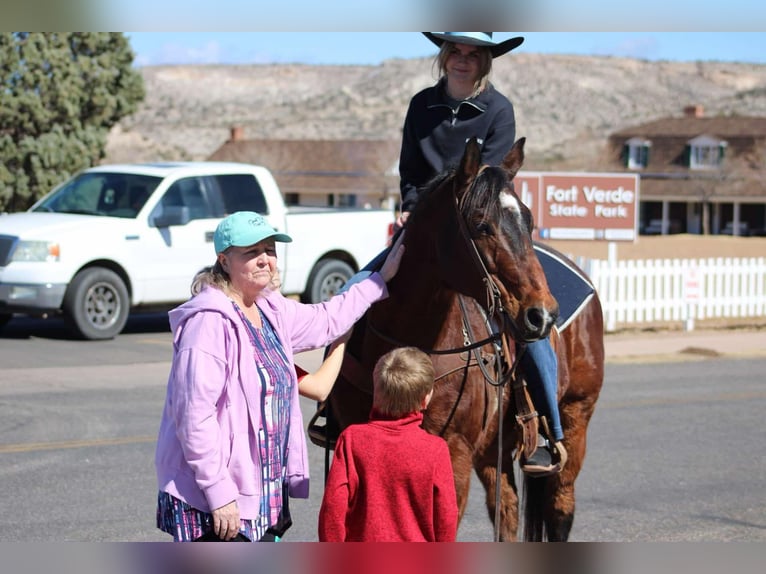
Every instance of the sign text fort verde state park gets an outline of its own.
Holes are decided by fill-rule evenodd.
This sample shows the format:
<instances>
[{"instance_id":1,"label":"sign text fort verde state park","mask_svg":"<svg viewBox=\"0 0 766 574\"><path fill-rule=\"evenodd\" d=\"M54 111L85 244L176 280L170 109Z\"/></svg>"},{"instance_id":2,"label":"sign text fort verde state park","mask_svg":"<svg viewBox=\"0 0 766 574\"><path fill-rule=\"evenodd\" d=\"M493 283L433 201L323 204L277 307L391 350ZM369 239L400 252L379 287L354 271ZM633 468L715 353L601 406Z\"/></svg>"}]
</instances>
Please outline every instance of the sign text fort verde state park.
<instances>
[{"instance_id":1,"label":"sign text fort verde state park","mask_svg":"<svg viewBox=\"0 0 766 574\"><path fill-rule=\"evenodd\" d=\"M632 241L636 240L639 175L604 173L545 173L519 172L514 181L516 192L520 198L532 211L535 221L535 239L558 239Z\"/></svg>"}]
</instances>

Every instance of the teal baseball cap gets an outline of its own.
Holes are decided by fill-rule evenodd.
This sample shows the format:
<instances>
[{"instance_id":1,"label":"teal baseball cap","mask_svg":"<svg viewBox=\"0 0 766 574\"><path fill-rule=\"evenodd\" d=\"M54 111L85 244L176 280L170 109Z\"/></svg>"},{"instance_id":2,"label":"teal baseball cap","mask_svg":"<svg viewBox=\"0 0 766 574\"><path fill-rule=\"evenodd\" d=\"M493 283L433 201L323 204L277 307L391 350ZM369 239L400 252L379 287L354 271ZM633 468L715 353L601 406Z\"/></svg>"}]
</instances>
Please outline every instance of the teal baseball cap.
<instances>
[{"instance_id":1,"label":"teal baseball cap","mask_svg":"<svg viewBox=\"0 0 766 574\"><path fill-rule=\"evenodd\" d=\"M283 242L292 242L292 238L288 234L280 233L274 229L261 214L249 211L239 211L228 216L219 223L214 234L214 243L216 254L220 253L232 246L246 247L260 242L268 238L272 238L276 241Z\"/></svg>"}]
</instances>

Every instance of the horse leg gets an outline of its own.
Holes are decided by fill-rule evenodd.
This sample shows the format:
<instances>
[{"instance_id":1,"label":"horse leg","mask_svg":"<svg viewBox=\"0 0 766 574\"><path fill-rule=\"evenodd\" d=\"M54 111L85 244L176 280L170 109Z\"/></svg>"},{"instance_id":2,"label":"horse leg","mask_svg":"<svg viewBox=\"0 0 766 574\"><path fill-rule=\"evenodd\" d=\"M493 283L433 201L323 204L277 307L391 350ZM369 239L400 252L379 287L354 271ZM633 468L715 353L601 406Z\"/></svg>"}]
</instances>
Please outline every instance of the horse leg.
<instances>
[{"instance_id":1,"label":"horse leg","mask_svg":"<svg viewBox=\"0 0 766 574\"><path fill-rule=\"evenodd\" d=\"M585 432L586 424L579 420L580 406L573 404L560 406L565 433L564 444L568 454L568 459L563 470L559 474L543 477L525 476L523 489L524 497L523 505L524 511L524 540L531 542L551 541L556 542L567 542L574 519L575 505L574 482L582 467L585 449Z\"/></svg>"},{"instance_id":2,"label":"horse leg","mask_svg":"<svg viewBox=\"0 0 766 574\"><path fill-rule=\"evenodd\" d=\"M516 541L518 533L518 498L514 475L514 469L513 448L503 446L502 471L500 477L500 525L499 532L501 541ZM498 519L496 505L497 471L497 456L498 442L496 437L489 448L476 460L475 467L477 474L485 489L485 503L492 525ZM510 434L504 438L504 445L513 445L513 438Z\"/></svg>"},{"instance_id":3,"label":"horse leg","mask_svg":"<svg viewBox=\"0 0 766 574\"><path fill-rule=\"evenodd\" d=\"M567 430L564 442L568 453L568 460L562 472L557 475L548 478L546 486L548 493L546 507L544 511L544 520L547 539L554 542L564 542L568 540L573 523L575 511L575 481L582 468L586 450L586 437L587 425L595 405L593 401L579 401L574 403L562 404L561 409L563 422Z\"/></svg>"},{"instance_id":4,"label":"horse leg","mask_svg":"<svg viewBox=\"0 0 766 574\"><path fill-rule=\"evenodd\" d=\"M461 521L467 506L472 468L473 448L462 435L453 434L446 439L448 446L452 464L458 508L458 523Z\"/></svg>"}]
</instances>

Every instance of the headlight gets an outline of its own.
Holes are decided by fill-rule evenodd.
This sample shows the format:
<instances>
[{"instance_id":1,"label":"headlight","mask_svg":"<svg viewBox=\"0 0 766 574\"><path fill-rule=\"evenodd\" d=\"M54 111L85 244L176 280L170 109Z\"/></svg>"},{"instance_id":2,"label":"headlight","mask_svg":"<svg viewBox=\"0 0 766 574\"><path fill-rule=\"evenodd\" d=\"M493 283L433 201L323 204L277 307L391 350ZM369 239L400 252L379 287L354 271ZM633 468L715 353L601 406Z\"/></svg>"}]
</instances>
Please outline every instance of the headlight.
<instances>
[{"instance_id":1,"label":"headlight","mask_svg":"<svg viewBox=\"0 0 766 574\"><path fill-rule=\"evenodd\" d=\"M60 257L60 248L58 243L47 241L41 241L23 240L18 242L10 261L23 262L51 262L58 261Z\"/></svg>"}]
</instances>

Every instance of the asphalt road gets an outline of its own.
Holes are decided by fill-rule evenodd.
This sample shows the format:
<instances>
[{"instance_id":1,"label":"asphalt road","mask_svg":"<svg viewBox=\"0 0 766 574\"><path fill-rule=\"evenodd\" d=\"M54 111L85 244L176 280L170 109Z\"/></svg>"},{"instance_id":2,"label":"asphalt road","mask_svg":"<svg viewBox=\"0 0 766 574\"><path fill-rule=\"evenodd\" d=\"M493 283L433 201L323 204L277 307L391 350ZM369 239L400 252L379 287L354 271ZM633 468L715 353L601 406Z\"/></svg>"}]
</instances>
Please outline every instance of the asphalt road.
<instances>
[{"instance_id":1,"label":"asphalt road","mask_svg":"<svg viewBox=\"0 0 766 574\"><path fill-rule=\"evenodd\" d=\"M166 320L161 315L134 318L125 333L111 342L72 341L61 323L13 320L0 335L0 477L4 490L0 527L0 541L164 541L170 538L154 528L156 492L153 464L154 443L164 396L171 346ZM766 404L766 359L709 359L686 362L607 365L605 386L591 424L588 457L577 484L577 513L572 533L573 541L766 541L766 500L763 491L766 468L766 428L762 422ZM316 541L316 518L322 490L323 450L311 445L312 495L308 500L291 502L295 525L286 536L289 541ZM467 512L457 536L461 541L491 541L492 534L478 481L474 479ZM305 419L313 412L313 402L303 401Z\"/></svg>"}]
</instances>

